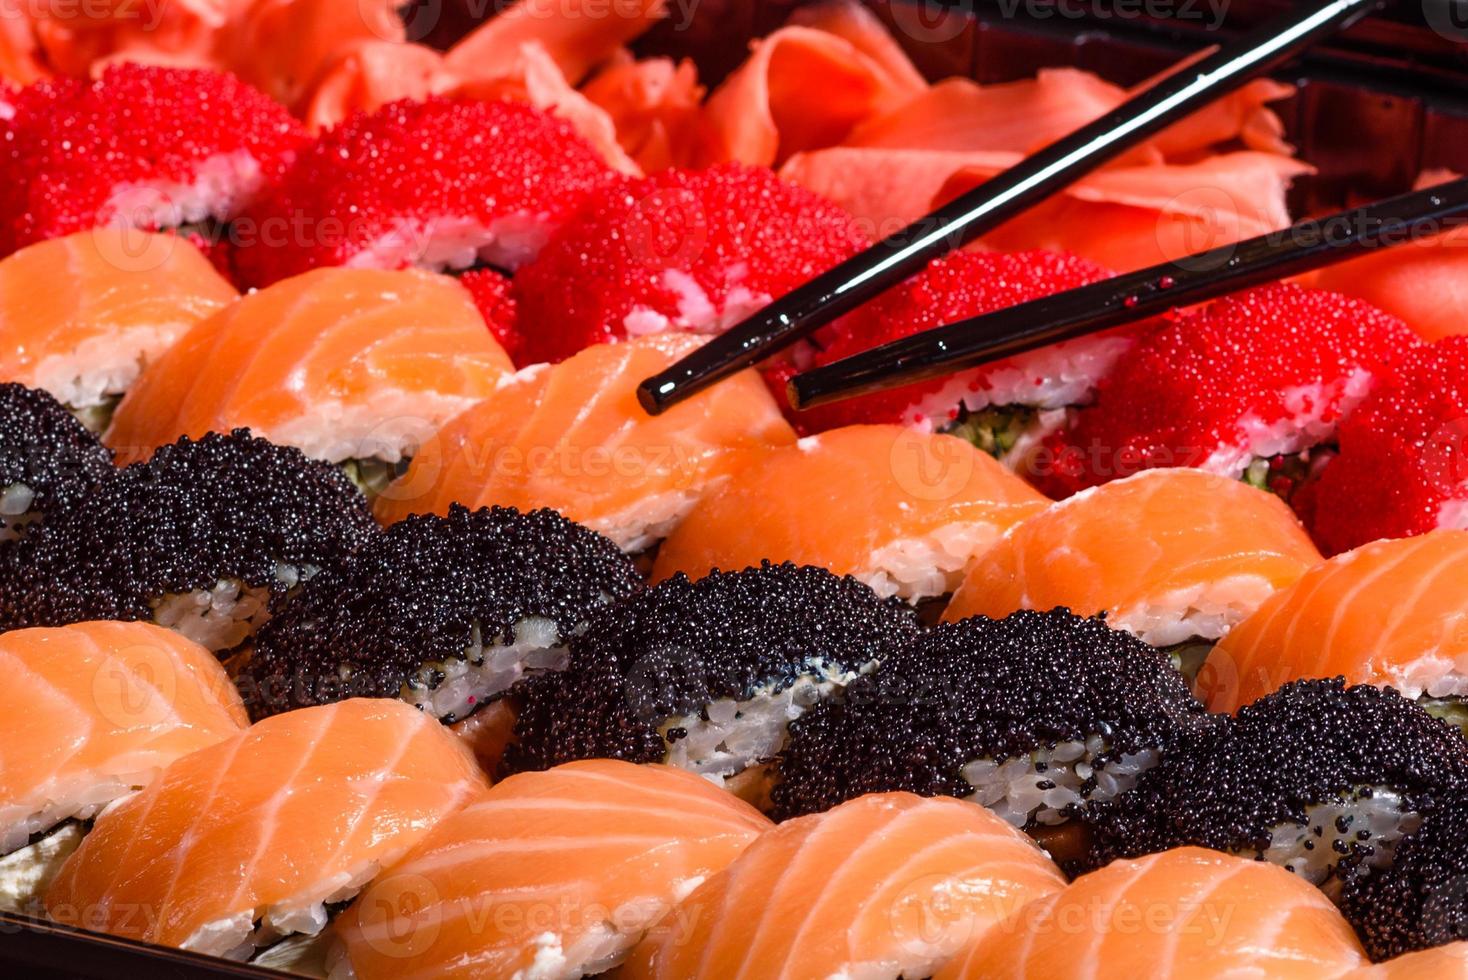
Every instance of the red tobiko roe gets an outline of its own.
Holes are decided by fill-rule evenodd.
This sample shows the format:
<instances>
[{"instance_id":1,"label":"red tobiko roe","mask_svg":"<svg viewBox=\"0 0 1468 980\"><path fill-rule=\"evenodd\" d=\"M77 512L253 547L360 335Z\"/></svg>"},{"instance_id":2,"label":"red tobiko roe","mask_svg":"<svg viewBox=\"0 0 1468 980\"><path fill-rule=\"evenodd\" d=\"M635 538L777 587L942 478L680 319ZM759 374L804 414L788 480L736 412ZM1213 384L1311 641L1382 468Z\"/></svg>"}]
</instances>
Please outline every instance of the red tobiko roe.
<instances>
[{"instance_id":1,"label":"red tobiko roe","mask_svg":"<svg viewBox=\"0 0 1468 980\"><path fill-rule=\"evenodd\" d=\"M1175 314L1170 322L1142 337L1099 385L1095 403L1079 411L1068 429L1053 434L1044 442L1041 489L1057 497L1154 467L1195 467L1239 477L1253 458L1295 453L1329 441L1338 423L1394 361L1421 342L1404 323L1366 303L1334 293L1279 282L1230 296L1198 309Z\"/></svg>"},{"instance_id":2,"label":"red tobiko roe","mask_svg":"<svg viewBox=\"0 0 1468 980\"><path fill-rule=\"evenodd\" d=\"M551 230L568 216L593 188L618 180L600 156L567 122L523 103L432 98L425 101L399 100L370 113L357 113L323 135L302 153L275 189L247 213L245 223L254 241L237 249L237 267L246 285L263 286L317 267L349 264L388 268L458 269L482 263L513 269L541 247Z\"/></svg>"},{"instance_id":3,"label":"red tobiko roe","mask_svg":"<svg viewBox=\"0 0 1468 980\"><path fill-rule=\"evenodd\" d=\"M805 368L832 363L874 347L958 320L988 313L1102 280L1111 275L1107 269L1072 254L1041 250L1008 253L959 251L934 260L922 271L816 335L817 350ZM952 376L893 388L789 414L798 430L808 434L851 424L947 423L947 418L930 420L914 417L914 407L949 384ZM779 389L780 403L785 405L784 384L797 370L788 363L774 365L765 373L770 384ZM982 387L987 370L973 372L973 391Z\"/></svg>"},{"instance_id":4,"label":"red tobiko roe","mask_svg":"<svg viewBox=\"0 0 1468 980\"><path fill-rule=\"evenodd\" d=\"M1379 539L1417 535L1442 527L1468 527L1468 336L1453 336L1411 351L1339 427L1339 454L1302 493L1300 510L1323 552L1334 555Z\"/></svg>"},{"instance_id":5,"label":"red tobiko roe","mask_svg":"<svg viewBox=\"0 0 1468 980\"><path fill-rule=\"evenodd\" d=\"M517 320L516 304L511 292L511 279L491 269L475 269L460 275L459 280L469 292L491 332L517 366L523 366L519 355L520 339L516 326Z\"/></svg>"},{"instance_id":6,"label":"red tobiko roe","mask_svg":"<svg viewBox=\"0 0 1468 980\"><path fill-rule=\"evenodd\" d=\"M3 96L9 117L0 131L0 157L10 178L0 183L0 256L27 245L116 221L150 230L211 219L228 220L278 178L308 137L284 107L232 75L208 70L124 64L111 65L96 80L46 79Z\"/></svg>"},{"instance_id":7,"label":"red tobiko roe","mask_svg":"<svg viewBox=\"0 0 1468 980\"><path fill-rule=\"evenodd\" d=\"M781 179L766 168L724 164L705 170L673 169L597 192L552 238L540 255L516 274L514 286L528 359L558 362L591 345L667 331L718 332L864 248L869 242L848 213L815 193Z\"/></svg>"}]
</instances>

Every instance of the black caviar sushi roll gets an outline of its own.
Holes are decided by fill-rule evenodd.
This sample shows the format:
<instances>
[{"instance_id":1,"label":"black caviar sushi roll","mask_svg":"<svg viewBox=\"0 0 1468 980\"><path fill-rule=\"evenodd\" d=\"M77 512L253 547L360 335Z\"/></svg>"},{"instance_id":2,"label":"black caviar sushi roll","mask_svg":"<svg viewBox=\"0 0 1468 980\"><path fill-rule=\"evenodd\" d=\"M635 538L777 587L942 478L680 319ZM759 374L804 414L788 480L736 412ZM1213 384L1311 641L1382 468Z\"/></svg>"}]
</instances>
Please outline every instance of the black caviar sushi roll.
<instances>
[{"instance_id":1,"label":"black caviar sushi roll","mask_svg":"<svg viewBox=\"0 0 1468 980\"><path fill-rule=\"evenodd\" d=\"M25 535L36 523L56 517L115 473L110 452L64 407L47 392L12 383L0 384L0 543L10 543Z\"/></svg>"},{"instance_id":2,"label":"black caviar sushi roll","mask_svg":"<svg viewBox=\"0 0 1468 980\"><path fill-rule=\"evenodd\" d=\"M0 620L6 628L64 625L89 620L151 621L175 630L222 655L241 645L302 581L338 563L377 531L361 495L337 468L237 430L228 435L214 434L161 447L148 461L125 467L55 519L48 519L18 544L0 587Z\"/></svg>"},{"instance_id":3,"label":"black caviar sushi roll","mask_svg":"<svg viewBox=\"0 0 1468 980\"><path fill-rule=\"evenodd\" d=\"M1340 908L1355 928L1369 954L1376 960L1390 959L1406 953L1468 939L1468 795L1460 792L1443 795L1424 817L1420 827L1403 837L1391 866L1371 874L1353 877L1342 885Z\"/></svg>"},{"instance_id":4,"label":"black caviar sushi roll","mask_svg":"<svg viewBox=\"0 0 1468 980\"><path fill-rule=\"evenodd\" d=\"M1468 744L1457 731L1392 690L1366 685L1347 687L1343 679L1295 681L1245 707L1168 757L1106 811L1100 819L1100 858L1132 857L1186 845L1202 846L1277 863L1335 894L1341 880L1389 867L1401 837L1415 828L1439 796L1465 784L1468 774Z\"/></svg>"},{"instance_id":5,"label":"black caviar sushi roll","mask_svg":"<svg viewBox=\"0 0 1468 980\"><path fill-rule=\"evenodd\" d=\"M514 740L504 756L507 771L546 769L575 759L604 758L666 763L698 773L758 800L765 766L783 747L791 719L840 690L912 639L919 630L915 612L897 599L883 600L858 580L815 567L768 563L738 572L715 572L694 582L681 573L607 609L571 646L569 668L523 684Z\"/></svg>"},{"instance_id":6,"label":"black caviar sushi roll","mask_svg":"<svg viewBox=\"0 0 1468 980\"><path fill-rule=\"evenodd\" d=\"M1084 618L1059 608L1048 612L1020 611L997 621L979 616L933 628L848 688L843 698L820 705L795 722L773 792L777 817L791 817L825 810L862 794L893 791L952 796L982 804L1015 826L1044 838L1088 812L1093 804L1122 794L1192 731L1212 721L1165 656L1129 634L1108 628L1101 618Z\"/></svg>"},{"instance_id":7,"label":"black caviar sushi roll","mask_svg":"<svg viewBox=\"0 0 1468 980\"><path fill-rule=\"evenodd\" d=\"M633 562L608 539L545 508L528 513L500 506L472 511L455 504L447 516L413 516L391 526L336 570L316 576L258 635L238 681L248 707L257 718L294 708L354 697L398 697L447 723L458 721L505 692L525 674L565 667L565 644L602 605L635 592L642 584Z\"/></svg>"}]
</instances>

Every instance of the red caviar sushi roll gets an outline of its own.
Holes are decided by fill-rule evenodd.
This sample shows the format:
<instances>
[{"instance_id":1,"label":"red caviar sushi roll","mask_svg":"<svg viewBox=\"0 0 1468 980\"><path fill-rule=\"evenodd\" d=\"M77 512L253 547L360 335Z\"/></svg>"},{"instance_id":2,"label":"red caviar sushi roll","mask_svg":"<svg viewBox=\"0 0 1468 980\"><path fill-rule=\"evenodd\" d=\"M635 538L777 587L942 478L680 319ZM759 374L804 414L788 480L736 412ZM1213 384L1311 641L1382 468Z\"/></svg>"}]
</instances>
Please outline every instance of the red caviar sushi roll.
<instances>
[{"instance_id":1,"label":"red caviar sushi roll","mask_svg":"<svg viewBox=\"0 0 1468 980\"><path fill-rule=\"evenodd\" d=\"M1377 539L1419 535L1438 528L1468 528L1468 457L1464 457L1468 433L1468 337L1451 337L1409 353L1398 366L1393 379L1372 393L1340 428L1340 454L1303 495L1301 509L1322 550L1333 555Z\"/></svg>"},{"instance_id":2,"label":"red caviar sushi roll","mask_svg":"<svg viewBox=\"0 0 1468 980\"><path fill-rule=\"evenodd\" d=\"M1041 488L1057 497L1153 467L1195 467L1274 491L1286 499L1318 467L1342 417L1361 401L1390 363L1419 342L1403 322L1360 301L1337 294L1276 283L1242 293L1188 313L1141 339L1100 384L1095 405L1081 412L1069 428L1048 438L1034 465L1045 473Z\"/></svg>"},{"instance_id":3,"label":"red caviar sushi roll","mask_svg":"<svg viewBox=\"0 0 1468 980\"><path fill-rule=\"evenodd\" d=\"M241 243L236 262L243 281L260 287L316 267L342 265L391 269L413 266L438 271L462 270L481 264L513 270L541 249L552 229L565 219L594 187L614 177L596 150L563 121L525 104L435 98L420 102L402 99L369 114L357 114L323 135L302 154L279 184L249 215L253 241Z\"/></svg>"},{"instance_id":4,"label":"red caviar sushi roll","mask_svg":"<svg viewBox=\"0 0 1468 980\"><path fill-rule=\"evenodd\" d=\"M517 328L517 305L511 293L512 284L509 278L492 268L470 270L459 277L461 284L467 289L494 337L512 359L518 361L519 334Z\"/></svg>"},{"instance_id":5,"label":"red caviar sushi roll","mask_svg":"<svg viewBox=\"0 0 1468 980\"><path fill-rule=\"evenodd\" d=\"M96 80L47 79L5 97L10 116L0 158L7 173L28 175L0 183L0 256L27 245L111 222L148 230L188 229L202 241L217 241L219 232L209 225L231 221L264 188L277 179L307 138L304 131L282 106L231 75L207 70L119 64L107 68Z\"/></svg>"},{"instance_id":6,"label":"red caviar sushi roll","mask_svg":"<svg viewBox=\"0 0 1468 980\"><path fill-rule=\"evenodd\" d=\"M903 386L796 413L796 425L807 432L860 423L913 424L951 433L1002 459L1017 459L1039 436L1063 423L1066 409L1090 401L1097 381L1133 342L1133 331L1114 331L1046 347L940 379ZM1073 255L1038 250L1013 253L957 252L933 261L926 269L843 321L813 360L816 365L829 363L886 343L963 318L981 315L1107 278L1108 270Z\"/></svg>"},{"instance_id":7,"label":"red caviar sushi roll","mask_svg":"<svg viewBox=\"0 0 1468 980\"><path fill-rule=\"evenodd\" d=\"M782 180L766 169L729 164L702 170L667 170L654 176L601 190L556 234L538 258L516 274L514 290L523 326L525 356L532 361L560 361L591 345L664 332L717 333L858 251L868 242L849 215L834 204L809 191Z\"/></svg>"}]
</instances>

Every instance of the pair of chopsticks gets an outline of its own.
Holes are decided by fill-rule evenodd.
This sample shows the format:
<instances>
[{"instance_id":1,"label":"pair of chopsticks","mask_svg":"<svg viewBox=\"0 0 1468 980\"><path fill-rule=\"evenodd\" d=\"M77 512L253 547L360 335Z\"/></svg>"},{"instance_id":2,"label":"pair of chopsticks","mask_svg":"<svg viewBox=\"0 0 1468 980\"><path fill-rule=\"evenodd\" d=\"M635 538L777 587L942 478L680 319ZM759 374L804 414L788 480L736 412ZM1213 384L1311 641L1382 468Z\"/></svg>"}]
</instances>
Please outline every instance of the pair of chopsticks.
<instances>
[{"instance_id":1,"label":"pair of chopsticks","mask_svg":"<svg viewBox=\"0 0 1468 980\"><path fill-rule=\"evenodd\" d=\"M897 233L804 284L640 385L637 396L648 413L657 414L708 386L779 351L914 274L933 260L988 232L1205 105L1284 62L1311 45L1358 20L1385 0L1319 0L1267 23L1245 37L1166 76L1113 111L1043 149ZM946 348L936 346L926 356L926 369L935 374ZM835 375L825 374L824 398L836 398ZM1138 311L1147 292L1137 285L1138 301L1127 310ZM861 375L868 391L879 382L870 374ZM1180 302L1175 286L1167 291L1171 306ZM1190 279L1194 293L1202 287L1197 279ZM908 349L904 365L917 354ZM805 387L798 378L794 385L797 392ZM937 331L957 330L961 323ZM834 372L841 363L822 370Z\"/></svg>"}]
</instances>

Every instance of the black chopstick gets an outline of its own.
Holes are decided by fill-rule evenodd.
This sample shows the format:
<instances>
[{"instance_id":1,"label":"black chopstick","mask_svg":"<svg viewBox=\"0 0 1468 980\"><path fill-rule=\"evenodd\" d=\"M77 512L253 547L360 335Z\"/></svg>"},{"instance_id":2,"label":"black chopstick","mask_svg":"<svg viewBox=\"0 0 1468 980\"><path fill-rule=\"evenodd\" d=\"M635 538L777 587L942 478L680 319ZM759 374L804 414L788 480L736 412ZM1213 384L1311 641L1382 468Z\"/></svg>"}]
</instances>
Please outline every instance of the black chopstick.
<instances>
[{"instance_id":1,"label":"black chopstick","mask_svg":"<svg viewBox=\"0 0 1468 980\"><path fill-rule=\"evenodd\" d=\"M932 259L957 248L1024 211L1187 115L1283 62L1320 39L1352 23L1385 0L1317 0L1263 25L1238 41L1158 81L1111 112L1045 148L895 234L801 286L639 386L638 398L648 412L655 415L711 384L778 351L913 274Z\"/></svg>"},{"instance_id":2,"label":"black chopstick","mask_svg":"<svg viewBox=\"0 0 1468 980\"><path fill-rule=\"evenodd\" d=\"M980 316L951 323L895 341L796 376L788 385L791 404L804 408L935 377L1056 342L1097 332L1256 285L1311 271L1380 248L1388 248L1446 230L1454 219L1468 215L1468 177L1298 224L1286 229Z\"/></svg>"}]
</instances>

